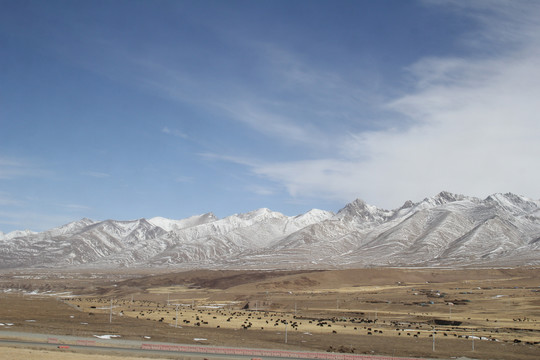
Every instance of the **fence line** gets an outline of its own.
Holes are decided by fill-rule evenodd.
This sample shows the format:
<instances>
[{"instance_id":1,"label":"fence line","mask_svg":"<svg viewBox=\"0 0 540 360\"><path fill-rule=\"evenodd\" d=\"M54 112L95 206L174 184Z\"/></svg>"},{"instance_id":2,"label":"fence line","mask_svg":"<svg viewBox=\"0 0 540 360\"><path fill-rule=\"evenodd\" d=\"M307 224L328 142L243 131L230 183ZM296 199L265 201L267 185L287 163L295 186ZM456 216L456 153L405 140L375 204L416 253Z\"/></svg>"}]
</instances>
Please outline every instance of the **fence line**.
<instances>
[{"instance_id":1,"label":"fence line","mask_svg":"<svg viewBox=\"0 0 540 360\"><path fill-rule=\"evenodd\" d=\"M294 358L319 359L330 360L420 360L417 358L392 357L386 356L362 355L358 354L324 353L295 351L275 350L253 349L232 348L212 347L181 345L171 345L142 343L141 350L151 350L172 351L198 353L208 353L228 355L262 356L271 357Z\"/></svg>"}]
</instances>

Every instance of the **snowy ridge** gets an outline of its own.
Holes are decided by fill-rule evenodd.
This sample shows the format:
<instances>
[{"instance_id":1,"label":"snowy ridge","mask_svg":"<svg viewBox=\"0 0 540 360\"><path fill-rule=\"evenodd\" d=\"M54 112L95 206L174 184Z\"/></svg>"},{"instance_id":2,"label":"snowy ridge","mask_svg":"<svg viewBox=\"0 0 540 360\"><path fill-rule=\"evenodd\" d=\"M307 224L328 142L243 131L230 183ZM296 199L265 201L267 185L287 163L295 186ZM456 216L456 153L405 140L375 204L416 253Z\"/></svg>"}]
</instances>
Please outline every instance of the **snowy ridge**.
<instances>
[{"instance_id":1,"label":"snowy ridge","mask_svg":"<svg viewBox=\"0 0 540 360\"><path fill-rule=\"evenodd\" d=\"M218 220L216 216L212 213L205 213L207 214L197 215L184 219L177 220L173 220L161 217L155 217L148 220L151 224L160 227L166 231L179 230L195 226Z\"/></svg>"},{"instance_id":2,"label":"snowy ridge","mask_svg":"<svg viewBox=\"0 0 540 360\"><path fill-rule=\"evenodd\" d=\"M0 241L5 240L10 240L17 237L29 236L30 235L36 234L37 233L29 230L16 230L6 234L2 232L0 232Z\"/></svg>"},{"instance_id":3,"label":"snowy ridge","mask_svg":"<svg viewBox=\"0 0 540 360\"><path fill-rule=\"evenodd\" d=\"M156 266L223 268L326 268L382 266L511 266L540 264L540 202L509 193L491 195L484 200L446 192L441 193L416 203L407 200L399 209L385 210L369 205L358 198L336 213L316 209L291 217L264 208L219 219L212 212L177 220L158 217L125 221L110 220L94 221L86 218L43 232L15 231L8 234L0 233L0 268L95 266L104 267L131 266L135 267Z\"/></svg>"}]
</instances>

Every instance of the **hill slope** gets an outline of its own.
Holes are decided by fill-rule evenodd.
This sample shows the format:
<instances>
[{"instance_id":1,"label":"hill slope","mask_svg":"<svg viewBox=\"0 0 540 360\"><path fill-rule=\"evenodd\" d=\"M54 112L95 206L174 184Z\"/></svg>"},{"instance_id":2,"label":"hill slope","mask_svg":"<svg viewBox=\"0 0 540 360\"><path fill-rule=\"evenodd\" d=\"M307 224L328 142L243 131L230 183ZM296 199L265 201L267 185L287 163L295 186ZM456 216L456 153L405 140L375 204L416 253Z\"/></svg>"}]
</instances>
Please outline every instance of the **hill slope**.
<instances>
[{"instance_id":1,"label":"hill slope","mask_svg":"<svg viewBox=\"0 0 540 360\"><path fill-rule=\"evenodd\" d=\"M358 199L348 204L336 214L321 210L313 210L292 218L265 208L242 214L235 214L220 220L210 213L179 220L172 220L159 217L129 221L106 220L96 221L85 219L40 233L18 231L6 234L0 233L0 268L85 266L89 267L148 266L169 266L189 268L257 268L261 269L366 267L374 266L508 266L540 264L540 202L512 194L495 194L483 199L443 192L417 203L408 201L399 209L385 210L369 205Z\"/></svg>"}]
</instances>

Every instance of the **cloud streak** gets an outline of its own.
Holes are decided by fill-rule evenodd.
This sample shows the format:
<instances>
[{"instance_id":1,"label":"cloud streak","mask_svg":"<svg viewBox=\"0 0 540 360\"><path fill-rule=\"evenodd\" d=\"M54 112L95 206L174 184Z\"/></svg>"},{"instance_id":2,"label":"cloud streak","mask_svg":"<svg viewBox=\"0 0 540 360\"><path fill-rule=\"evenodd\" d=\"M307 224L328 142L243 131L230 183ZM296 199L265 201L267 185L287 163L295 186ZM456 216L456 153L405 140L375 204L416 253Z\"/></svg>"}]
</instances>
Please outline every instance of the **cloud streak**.
<instances>
[{"instance_id":1,"label":"cloud streak","mask_svg":"<svg viewBox=\"0 0 540 360\"><path fill-rule=\"evenodd\" d=\"M88 176L90 177L102 179L111 177L110 176L110 174L101 172L91 171L85 171L87 172L83 172L82 175Z\"/></svg>"},{"instance_id":2,"label":"cloud streak","mask_svg":"<svg viewBox=\"0 0 540 360\"><path fill-rule=\"evenodd\" d=\"M19 207L24 205L24 202L20 200L15 199L9 194L5 192L0 191L0 206L14 206Z\"/></svg>"},{"instance_id":3,"label":"cloud streak","mask_svg":"<svg viewBox=\"0 0 540 360\"><path fill-rule=\"evenodd\" d=\"M59 206L68 210L77 211L86 211L92 209L89 207L84 205L76 204L59 204Z\"/></svg>"},{"instance_id":4,"label":"cloud streak","mask_svg":"<svg viewBox=\"0 0 540 360\"><path fill-rule=\"evenodd\" d=\"M539 181L540 169L536 165L540 156L540 122L538 118L540 111L540 54L540 27L537 22L527 21L540 15L539 6L517 8L503 1L503 8L496 11L474 4L475 16L481 19L485 38L491 38L498 22L504 16L504 23L509 25L511 32L502 42L513 41L511 51L501 52L500 46L495 53L486 56L483 48L482 56L425 58L414 63L407 69L412 78L412 91L387 103L387 109L412 120L410 127L403 129L390 128L379 131L350 132L333 138L336 148L332 155L317 159L281 162L251 161L247 164L253 174L267 178L285 186L291 196L334 199L346 201L359 197L377 205L391 208L408 199L416 200L430 194L446 190L481 196L496 192L512 191L540 199ZM513 9L507 13L503 10L509 6Z\"/></svg>"},{"instance_id":5,"label":"cloud streak","mask_svg":"<svg viewBox=\"0 0 540 360\"><path fill-rule=\"evenodd\" d=\"M352 81L338 71L321 68L274 44L248 41L242 42L235 38L235 43L245 51L255 54L253 63L255 79L241 76L223 76L218 79L193 74L148 55L142 59L140 55L125 53L125 59L138 75L135 79L129 78L147 91L177 102L203 108L220 121L232 121L245 126L253 131L277 142L326 151L332 148L332 139L329 135L338 133L352 124L365 123L371 125L372 119L362 118L367 109L376 108L383 104L383 97L368 89L378 83L379 79L367 70ZM182 138L189 137L183 132L167 126L162 128L160 132Z\"/></svg>"},{"instance_id":6,"label":"cloud streak","mask_svg":"<svg viewBox=\"0 0 540 360\"><path fill-rule=\"evenodd\" d=\"M0 225L9 226L18 229L29 229L35 231L42 231L56 227L60 224L65 224L73 220L73 215L52 214L48 213L37 212L29 210L27 211L22 210L20 211L0 211Z\"/></svg>"},{"instance_id":7,"label":"cloud streak","mask_svg":"<svg viewBox=\"0 0 540 360\"><path fill-rule=\"evenodd\" d=\"M43 177L49 175L49 172L37 166L26 160L19 159L2 156L0 154L0 180L9 180L18 178L33 177Z\"/></svg>"},{"instance_id":8,"label":"cloud streak","mask_svg":"<svg viewBox=\"0 0 540 360\"><path fill-rule=\"evenodd\" d=\"M178 66L178 62L148 50L143 56L111 40L99 44L96 52L110 55L91 60L86 66L103 75L141 87L148 92L184 105L212 125L222 121L235 123L239 142L225 146L214 140L223 134L215 134L205 144L217 145L191 152L205 159L234 163L248 170L262 184L250 184L249 191L264 195L284 188L293 200L321 199L345 202L360 197L373 204L389 208L398 206L407 199L416 199L445 190L481 196L500 191L510 191L540 198L537 184L540 174L535 165L540 154L537 138L540 128L538 99L540 95L540 27L537 20L540 13L540 5L533 2L497 1L425 1L428 6L443 6L447 10L475 20L479 27L459 40L469 55L421 58L404 69L406 84L393 78L391 87L385 85L373 67L355 69L326 64L290 50L284 45L251 41L245 37L218 38L236 54L249 54L250 69L240 69L226 64L238 62L234 55L217 66L210 61L203 72L195 66ZM31 173L30 169L16 162L3 162L0 157L0 178L9 179ZM154 131L186 140L187 134L169 124ZM257 134L276 147L255 147ZM86 177L107 178L109 174L98 172L85 172ZM191 139L205 137L189 126ZM176 182L191 182L190 176L178 176ZM220 124L207 129L226 129L227 125ZM195 59L181 55L188 65ZM277 186L268 186L269 179Z\"/></svg>"},{"instance_id":9,"label":"cloud streak","mask_svg":"<svg viewBox=\"0 0 540 360\"><path fill-rule=\"evenodd\" d=\"M163 127L161 131L163 133L177 137L185 139L189 137L188 136L182 132L176 129L171 129L167 127Z\"/></svg>"}]
</instances>

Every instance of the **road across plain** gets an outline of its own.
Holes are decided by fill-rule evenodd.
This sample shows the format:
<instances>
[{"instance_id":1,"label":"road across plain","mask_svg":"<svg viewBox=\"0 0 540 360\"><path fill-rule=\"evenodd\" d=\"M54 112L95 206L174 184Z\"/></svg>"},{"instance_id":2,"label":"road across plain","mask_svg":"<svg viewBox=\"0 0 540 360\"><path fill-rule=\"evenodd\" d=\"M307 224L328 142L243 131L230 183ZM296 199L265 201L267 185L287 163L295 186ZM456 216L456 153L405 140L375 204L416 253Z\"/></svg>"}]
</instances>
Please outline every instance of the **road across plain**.
<instances>
[{"instance_id":1,"label":"road across plain","mask_svg":"<svg viewBox=\"0 0 540 360\"><path fill-rule=\"evenodd\" d=\"M163 356L168 358L189 359L218 359L222 360L231 359L249 359L258 358L268 360L280 360L285 358L301 360L314 359L343 360L423 360L425 359L367 355L331 353L322 353L298 351L291 351L260 349L215 347L209 346L184 345L172 343L153 343L130 340L111 340L96 342L95 339L77 337L2 331L0 335L11 339L0 339L0 345L5 346L34 348L39 349L56 349L60 346L69 346L69 349L77 351L105 354L109 353L121 354L127 356Z\"/></svg>"},{"instance_id":2,"label":"road across plain","mask_svg":"<svg viewBox=\"0 0 540 360\"><path fill-rule=\"evenodd\" d=\"M62 346L66 346L65 350L76 351L80 351L86 353L109 354L113 353L118 356L147 356L151 357L162 356L170 359L172 355L170 351L156 350L146 350L131 348L108 346L74 345L62 345L40 342L36 342L16 340L0 340L0 346L9 346L16 347L62 351L63 349L57 347ZM210 358L204 354L198 353L176 353L174 358L181 359L209 359L232 360L234 359L229 356L212 354ZM248 356L242 356L237 359L252 359Z\"/></svg>"}]
</instances>

